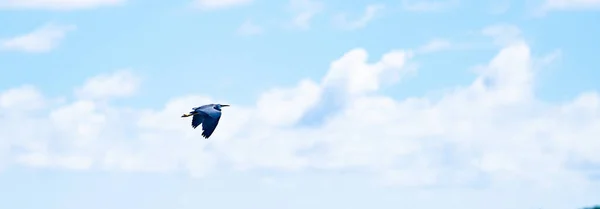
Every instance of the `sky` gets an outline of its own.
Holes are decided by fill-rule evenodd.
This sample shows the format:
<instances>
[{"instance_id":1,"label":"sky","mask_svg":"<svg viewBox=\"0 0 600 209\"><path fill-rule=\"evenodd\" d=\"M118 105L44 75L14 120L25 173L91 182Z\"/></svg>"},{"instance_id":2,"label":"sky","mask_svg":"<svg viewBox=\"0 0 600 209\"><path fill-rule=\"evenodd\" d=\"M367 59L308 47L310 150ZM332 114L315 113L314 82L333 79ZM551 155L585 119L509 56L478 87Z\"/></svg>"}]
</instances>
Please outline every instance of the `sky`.
<instances>
[{"instance_id":1,"label":"sky","mask_svg":"<svg viewBox=\"0 0 600 209\"><path fill-rule=\"evenodd\" d=\"M593 27L600 19L600 0L427 0L329 0L172 0L0 0L0 208L15 209L241 209L313 209L337 208L418 209L449 208L472 209L573 209L600 204L600 64L596 61L600 48L600 27ZM226 104L217 130L208 140L201 137L202 130L190 128L191 119L179 117L194 107L210 103Z\"/></svg>"}]
</instances>

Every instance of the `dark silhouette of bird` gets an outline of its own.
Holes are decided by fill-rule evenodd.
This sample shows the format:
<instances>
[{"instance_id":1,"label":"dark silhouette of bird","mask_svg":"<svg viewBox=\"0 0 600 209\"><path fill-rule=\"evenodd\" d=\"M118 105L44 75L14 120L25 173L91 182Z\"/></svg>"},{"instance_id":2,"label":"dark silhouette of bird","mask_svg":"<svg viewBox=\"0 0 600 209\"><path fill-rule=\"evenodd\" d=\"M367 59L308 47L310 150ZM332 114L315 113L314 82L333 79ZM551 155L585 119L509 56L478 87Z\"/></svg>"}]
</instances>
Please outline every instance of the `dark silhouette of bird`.
<instances>
[{"instance_id":1,"label":"dark silhouette of bird","mask_svg":"<svg viewBox=\"0 0 600 209\"><path fill-rule=\"evenodd\" d=\"M221 108L230 106L231 105L219 104L208 104L201 106L192 108L192 111L188 113L182 115L181 117L188 117L193 116L191 125L195 130L201 123L203 128L202 136L207 139L212 135L218 124L221 116Z\"/></svg>"}]
</instances>

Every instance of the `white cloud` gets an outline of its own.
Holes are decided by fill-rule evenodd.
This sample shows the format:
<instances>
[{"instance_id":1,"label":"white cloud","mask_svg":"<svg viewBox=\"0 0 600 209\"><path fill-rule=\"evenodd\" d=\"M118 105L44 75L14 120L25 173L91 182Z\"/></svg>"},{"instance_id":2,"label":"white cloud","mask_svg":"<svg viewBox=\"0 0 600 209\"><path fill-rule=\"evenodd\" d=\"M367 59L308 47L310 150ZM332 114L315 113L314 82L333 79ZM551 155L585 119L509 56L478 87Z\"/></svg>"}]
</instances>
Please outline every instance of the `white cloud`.
<instances>
[{"instance_id":1,"label":"white cloud","mask_svg":"<svg viewBox=\"0 0 600 209\"><path fill-rule=\"evenodd\" d=\"M130 96L137 92L138 89L141 82L140 78L134 75L129 69L125 69L109 74L104 74L88 79L85 85L76 89L75 93L79 98L90 99L104 99L112 97L125 97Z\"/></svg>"},{"instance_id":2,"label":"white cloud","mask_svg":"<svg viewBox=\"0 0 600 209\"><path fill-rule=\"evenodd\" d=\"M328 72L321 81L304 80L289 88L275 88L262 95L253 106L234 105L225 110L217 131L209 141L202 139L199 130L191 129L189 120L180 118L180 114L195 106L216 101L209 97L191 95L174 98L159 109L130 109L81 98L58 107L38 106L36 110L9 110L5 107L49 99L31 95L42 95L29 88L8 90L0 94L4 105L0 107L0 128L5 155L9 155L13 163L22 163L31 166L48 166L75 169L102 169L114 171L168 172L183 169L195 176L206 175L225 165L241 170L263 168L284 170L322 169L327 170L359 168L377 175L382 183L411 186L456 186L472 184L482 178L491 179L493 186L517 182L522 185L559 188L574 188L589 185L586 171L577 169L574 165L581 163L600 164L600 141L596 140L600 132L600 97L597 92L584 92L570 101L559 103L547 103L537 98L534 91L536 58L532 57L529 45L521 39L506 44L490 62L478 68L478 75L469 85L449 89L442 98L415 97L398 100L378 93L391 75L404 75L413 53L406 50L393 50L374 63L367 63L368 53L363 49L354 49L332 63ZM343 95L344 104L341 109L331 110L329 116L319 126L307 126L297 123L316 105L325 105L326 91ZM85 90L92 95L117 95L115 89L135 89L128 87L137 86L136 79L108 79L89 79L86 89L113 89L109 90ZM35 132L27 131L33 124L43 124Z\"/></svg>"},{"instance_id":3,"label":"white cloud","mask_svg":"<svg viewBox=\"0 0 600 209\"><path fill-rule=\"evenodd\" d=\"M16 108L24 110L35 109L39 107L44 105L45 101L44 102L43 97L40 92L36 88L32 86L27 85L25 86L19 87L5 91L0 96L0 108L9 109L16 109Z\"/></svg>"},{"instance_id":4,"label":"white cloud","mask_svg":"<svg viewBox=\"0 0 600 209\"><path fill-rule=\"evenodd\" d=\"M383 79L390 77L394 72L398 72L398 69L407 70L403 68L411 57L412 53L407 51L399 50L392 51L384 55L379 62L372 64L367 63L368 55L366 50L362 49L355 49L348 52L341 58L331 63L330 69L324 78L323 83L326 87L335 88L341 88L343 92L353 95L360 95L378 90L379 90Z\"/></svg>"},{"instance_id":5,"label":"white cloud","mask_svg":"<svg viewBox=\"0 0 600 209\"><path fill-rule=\"evenodd\" d=\"M296 28L303 29L308 29L314 16L318 14L324 10L324 5L322 2L315 0L290 0L289 3L288 8L294 16L291 22L291 25Z\"/></svg>"},{"instance_id":6,"label":"white cloud","mask_svg":"<svg viewBox=\"0 0 600 209\"><path fill-rule=\"evenodd\" d=\"M0 39L0 49L4 50L15 51L19 51L33 53L42 53L51 51L59 45L66 35L66 33L75 29L76 27L72 25L65 25L47 24L29 33L12 38L4 39Z\"/></svg>"},{"instance_id":7,"label":"white cloud","mask_svg":"<svg viewBox=\"0 0 600 209\"><path fill-rule=\"evenodd\" d=\"M484 28L481 32L483 35L488 36L492 38L495 45L502 46L513 44L514 42L518 42L522 41L522 34L520 29L516 26L508 24L498 24L492 25Z\"/></svg>"},{"instance_id":8,"label":"white cloud","mask_svg":"<svg viewBox=\"0 0 600 209\"><path fill-rule=\"evenodd\" d=\"M237 30L238 35L249 36L261 34L264 32L264 29L260 26L256 24L249 20L246 20Z\"/></svg>"},{"instance_id":9,"label":"white cloud","mask_svg":"<svg viewBox=\"0 0 600 209\"><path fill-rule=\"evenodd\" d=\"M346 14L340 14L334 18L334 23L340 27L345 29L352 30L358 29L364 27L375 18L377 17L377 16L385 7L384 5L376 4L374 5L368 5L365 10L363 15L359 18L353 21L349 20Z\"/></svg>"},{"instance_id":10,"label":"white cloud","mask_svg":"<svg viewBox=\"0 0 600 209\"><path fill-rule=\"evenodd\" d=\"M0 8L21 9L35 9L58 10L70 10L87 9L105 6L112 6L124 4L125 0L0 0Z\"/></svg>"},{"instance_id":11,"label":"white cloud","mask_svg":"<svg viewBox=\"0 0 600 209\"><path fill-rule=\"evenodd\" d=\"M433 1L411 0L403 0L402 2L402 6L405 10L409 11L422 12L437 12L446 10L454 7L458 5L460 1L456 0L449 0Z\"/></svg>"},{"instance_id":12,"label":"white cloud","mask_svg":"<svg viewBox=\"0 0 600 209\"><path fill-rule=\"evenodd\" d=\"M428 53L441 51L446 50L452 47L452 43L449 41L442 39L436 39L432 40L426 44L420 47L419 47L417 51L420 53Z\"/></svg>"},{"instance_id":13,"label":"white cloud","mask_svg":"<svg viewBox=\"0 0 600 209\"><path fill-rule=\"evenodd\" d=\"M545 0L538 12L545 13L545 12L561 10L595 10L600 9L600 0Z\"/></svg>"},{"instance_id":14,"label":"white cloud","mask_svg":"<svg viewBox=\"0 0 600 209\"><path fill-rule=\"evenodd\" d=\"M208 10L221 9L233 7L238 6L247 5L253 2L253 0L196 0L192 3L194 3L194 5L202 9Z\"/></svg>"}]
</instances>

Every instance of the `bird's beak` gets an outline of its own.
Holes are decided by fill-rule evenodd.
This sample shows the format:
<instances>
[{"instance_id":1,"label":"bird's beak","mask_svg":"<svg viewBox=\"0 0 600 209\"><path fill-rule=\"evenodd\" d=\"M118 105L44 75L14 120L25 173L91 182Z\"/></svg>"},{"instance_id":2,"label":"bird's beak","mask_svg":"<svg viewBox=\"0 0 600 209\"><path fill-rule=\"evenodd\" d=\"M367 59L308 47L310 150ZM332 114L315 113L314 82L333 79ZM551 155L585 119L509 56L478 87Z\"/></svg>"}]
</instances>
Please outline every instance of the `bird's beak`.
<instances>
[{"instance_id":1,"label":"bird's beak","mask_svg":"<svg viewBox=\"0 0 600 209\"><path fill-rule=\"evenodd\" d=\"M180 117L186 117L193 116L191 114L187 113L184 114Z\"/></svg>"},{"instance_id":2,"label":"bird's beak","mask_svg":"<svg viewBox=\"0 0 600 209\"><path fill-rule=\"evenodd\" d=\"M229 107L231 105L223 104L225 105L221 105L221 107Z\"/></svg>"}]
</instances>

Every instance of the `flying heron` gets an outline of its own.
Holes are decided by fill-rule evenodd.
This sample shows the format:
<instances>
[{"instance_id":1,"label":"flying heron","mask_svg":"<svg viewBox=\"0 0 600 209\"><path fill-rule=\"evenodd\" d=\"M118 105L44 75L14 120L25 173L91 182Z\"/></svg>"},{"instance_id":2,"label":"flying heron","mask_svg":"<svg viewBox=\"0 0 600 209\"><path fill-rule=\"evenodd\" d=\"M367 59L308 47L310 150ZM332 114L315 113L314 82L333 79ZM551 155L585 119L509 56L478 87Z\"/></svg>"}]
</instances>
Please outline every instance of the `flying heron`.
<instances>
[{"instance_id":1,"label":"flying heron","mask_svg":"<svg viewBox=\"0 0 600 209\"><path fill-rule=\"evenodd\" d=\"M208 104L201 106L192 108L192 111L188 113L182 115L181 117L188 117L193 116L191 125L195 130L201 123L203 128L202 136L207 139L212 135L217 126L221 116L221 108L230 106L231 105L219 104Z\"/></svg>"}]
</instances>

